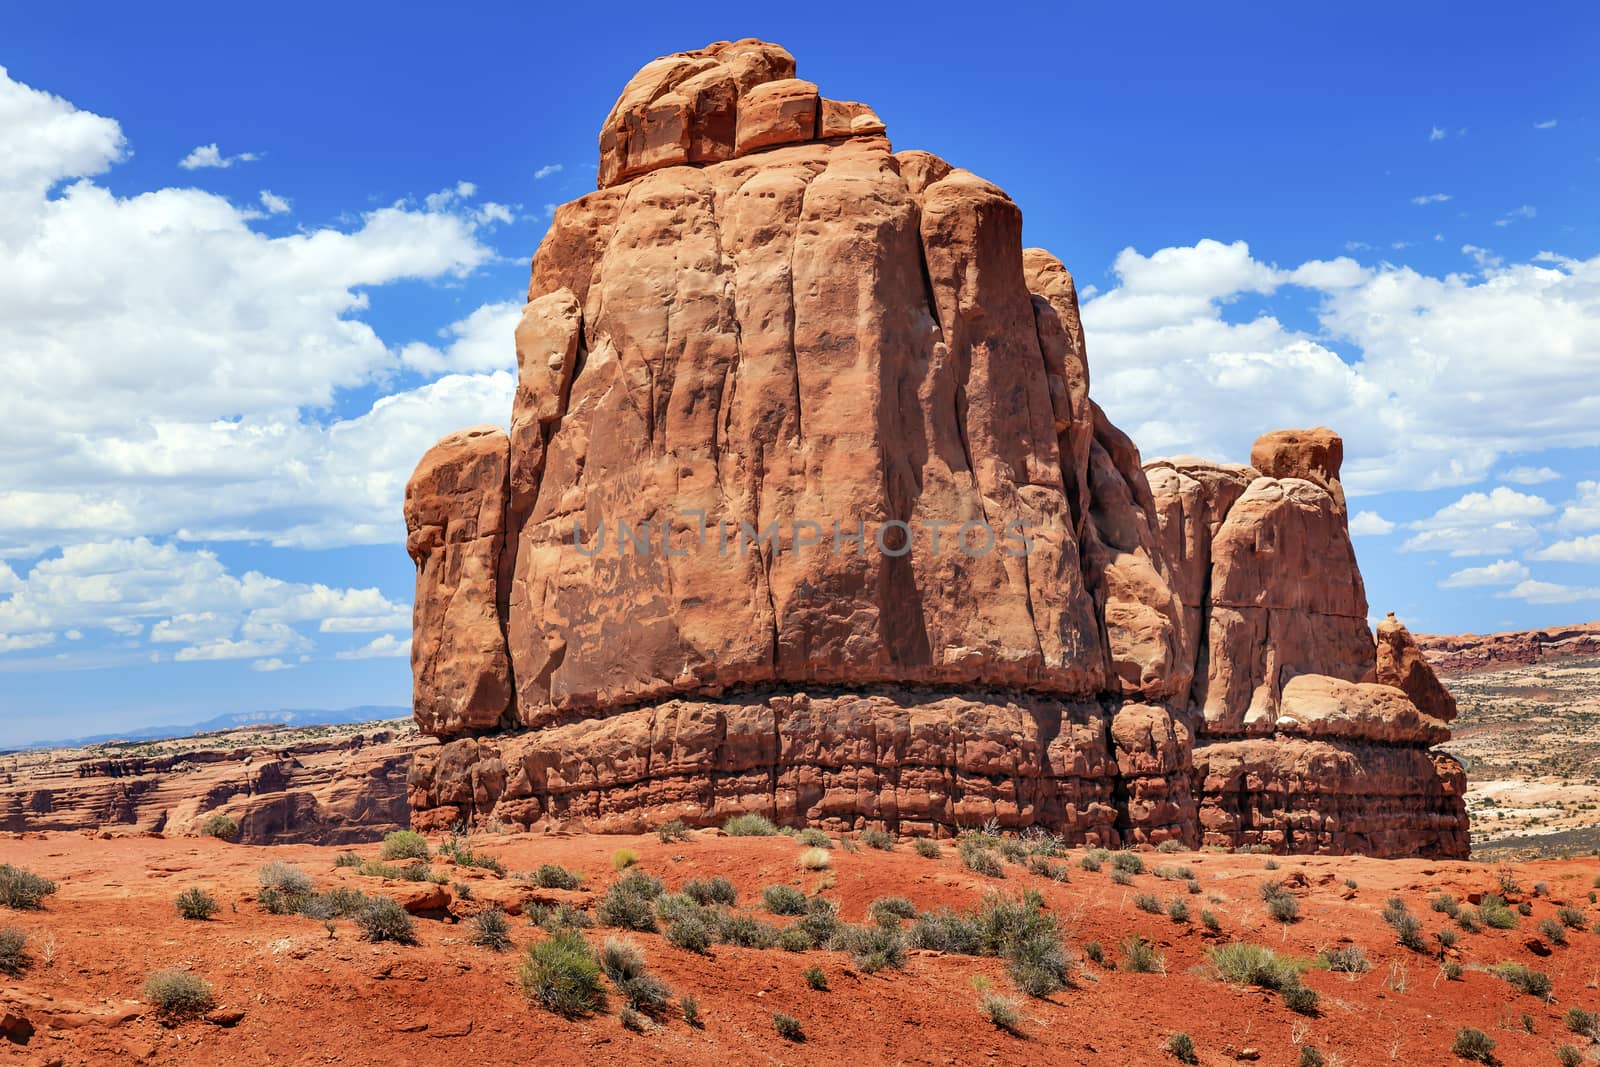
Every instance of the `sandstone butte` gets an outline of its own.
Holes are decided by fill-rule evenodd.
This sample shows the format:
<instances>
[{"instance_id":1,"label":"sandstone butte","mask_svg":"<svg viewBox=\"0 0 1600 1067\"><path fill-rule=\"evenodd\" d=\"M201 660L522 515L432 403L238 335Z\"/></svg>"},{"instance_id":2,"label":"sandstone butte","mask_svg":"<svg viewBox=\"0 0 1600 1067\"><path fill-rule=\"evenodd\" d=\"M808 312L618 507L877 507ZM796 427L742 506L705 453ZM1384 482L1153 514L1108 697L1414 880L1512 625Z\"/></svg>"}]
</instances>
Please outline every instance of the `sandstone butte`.
<instances>
[{"instance_id":1,"label":"sandstone butte","mask_svg":"<svg viewBox=\"0 0 1600 1067\"><path fill-rule=\"evenodd\" d=\"M1340 483L1342 441L1331 429L1277 430L1259 438L1248 466L1185 457L1148 462L1091 398L1089 364L1072 275L1048 251L1021 247L1021 209L998 187L925 151L895 151L869 106L824 98L781 46L746 39L653 60L629 81L601 128L597 190L560 207L533 260L528 302L515 333L519 378L508 430L484 425L447 436L423 457L406 490L407 549L418 567L413 658L416 723L444 744L417 752L407 785L415 823L635 832L674 818L702 827L751 810L785 823L934 832L984 823L1051 829L1073 843L1256 846L1278 851L1464 857L1469 849L1462 766L1438 751L1456 707L1393 616L1372 633Z\"/></svg>"}]
</instances>

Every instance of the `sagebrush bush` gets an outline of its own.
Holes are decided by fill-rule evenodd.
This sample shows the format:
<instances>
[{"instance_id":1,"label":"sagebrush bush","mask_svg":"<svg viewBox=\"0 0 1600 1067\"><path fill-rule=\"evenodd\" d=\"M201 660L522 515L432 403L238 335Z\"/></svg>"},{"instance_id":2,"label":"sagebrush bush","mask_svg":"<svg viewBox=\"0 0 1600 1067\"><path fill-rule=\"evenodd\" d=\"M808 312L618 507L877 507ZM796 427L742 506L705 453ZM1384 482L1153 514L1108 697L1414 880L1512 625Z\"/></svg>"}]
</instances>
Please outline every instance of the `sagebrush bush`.
<instances>
[{"instance_id":1,"label":"sagebrush bush","mask_svg":"<svg viewBox=\"0 0 1600 1067\"><path fill-rule=\"evenodd\" d=\"M716 930L712 922L697 912L680 914L669 920L665 933L666 940L676 947L700 954L706 954L715 940Z\"/></svg>"},{"instance_id":2,"label":"sagebrush bush","mask_svg":"<svg viewBox=\"0 0 1600 1067\"><path fill-rule=\"evenodd\" d=\"M1181 1063L1193 1065L1199 1063L1193 1039L1186 1033L1180 1032L1170 1036L1165 1046L1166 1050Z\"/></svg>"},{"instance_id":3,"label":"sagebrush bush","mask_svg":"<svg viewBox=\"0 0 1600 1067\"><path fill-rule=\"evenodd\" d=\"M1120 886L1127 886L1133 884L1134 879L1132 875L1124 870L1113 868L1110 872L1110 879L1113 883Z\"/></svg>"},{"instance_id":4,"label":"sagebrush bush","mask_svg":"<svg viewBox=\"0 0 1600 1067\"><path fill-rule=\"evenodd\" d=\"M1325 1067L1326 1059L1318 1048L1308 1045L1303 1045L1300 1050L1298 1062L1299 1067Z\"/></svg>"},{"instance_id":5,"label":"sagebrush bush","mask_svg":"<svg viewBox=\"0 0 1600 1067\"><path fill-rule=\"evenodd\" d=\"M1333 949L1324 950L1319 954L1324 965L1329 971L1347 973L1363 973L1370 969L1370 963L1364 952L1359 946L1353 944Z\"/></svg>"},{"instance_id":6,"label":"sagebrush bush","mask_svg":"<svg viewBox=\"0 0 1600 1067\"><path fill-rule=\"evenodd\" d=\"M569 1018L589 1015L603 1006L605 998L601 965L593 950L577 930L564 929L554 932L541 941L529 946L518 974L519 985L529 1000L548 1011Z\"/></svg>"},{"instance_id":7,"label":"sagebrush bush","mask_svg":"<svg viewBox=\"0 0 1600 1067\"><path fill-rule=\"evenodd\" d=\"M1489 895L1484 897L1478 908L1478 915L1485 924L1496 929L1512 929L1518 925L1517 915L1506 904L1503 898L1495 895Z\"/></svg>"},{"instance_id":8,"label":"sagebrush bush","mask_svg":"<svg viewBox=\"0 0 1600 1067\"><path fill-rule=\"evenodd\" d=\"M690 1026L698 1028L703 1025L697 999L693 995L685 994L679 997L679 1008L685 1023Z\"/></svg>"},{"instance_id":9,"label":"sagebrush bush","mask_svg":"<svg viewBox=\"0 0 1600 1067\"><path fill-rule=\"evenodd\" d=\"M1462 908L1455 917L1458 926L1463 930L1469 933L1477 933L1481 928L1481 921L1478 913L1470 908Z\"/></svg>"},{"instance_id":10,"label":"sagebrush bush","mask_svg":"<svg viewBox=\"0 0 1600 1067\"><path fill-rule=\"evenodd\" d=\"M737 901L737 889L729 879L719 876L709 879L693 878L683 883L682 892L697 903L703 905L715 904L731 906Z\"/></svg>"},{"instance_id":11,"label":"sagebrush bush","mask_svg":"<svg viewBox=\"0 0 1600 1067\"><path fill-rule=\"evenodd\" d=\"M1143 874L1145 867L1144 862L1140 854L1130 851L1124 850L1113 853L1110 861L1114 869L1133 875Z\"/></svg>"},{"instance_id":12,"label":"sagebrush bush","mask_svg":"<svg viewBox=\"0 0 1600 1067\"><path fill-rule=\"evenodd\" d=\"M1555 944L1564 946L1567 942L1566 927L1554 918L1547 917L1540 921L1538 928L1541 934Z\"/></svg>"},{"instance_id":13,"label":"sagebrush bush","mask_svg":"<svg viewBox=\"0 0 1600 1067\"><path fill-rule=\"evenodd\" d=\"M1160 914L1163 909L1159 900L1154 894L1137 894L1133 899L1133 903L1138 910L1153 914Z\"/></svg>"},{"instance_id":14,"label":"sagebrush bush","mask_svg":"<svg viewBox=\"0 0 1600 1067\"><path fill-rule=\"evenodd\" d=\"M1069 868L1066 864L1058 862L1044 855L1035 854L1028 857L1026 865L1028 870L1032 873L1059 883L1070 882Z\"/></svg>"},{"instance_id":15,"label":"sagebrush bush","mask_svg":"<svg viewBox=\"0 0 1600 1067\"><path fill-rule=\"evenodd\" d=\"M364 939L371 942L390 942L407 945L416 944L415 928L412 917L398 902L388 897L371 898L354 918Z\"/></svg>"},{"instance_id":16,"label":"sagebrush bush","mask_svg":"<svg viewBox=\"0 0 1600 1067\"><path fill-rule=\"evenodd\" d=\"M1470 1027L1460 1027L1451 1046L1451 1052L1458 1057L1485 1063L1493 1063L1493 1050L1497 1043L1483 1031Z\"/></svg>"},{"instance_id":17,"label":"sagebrush bush","mask_svg":"<svg viewBox=\"0 0 1600 1067\"><path fill-rule=\"evenodd\" d=\"M779 933L776 927L748 914L737 914L723 913L717 915L717 937L720 942L741 947L763 949L774 947L778 943Z\"/></svg>"},{"instance_id":18,"label":"sagebrush bush","mask_svg":"<svg viewBox=\"0 0 1600 1067\"><path fill-rule=\"evenodd\" d=\"M432 855L427 840L422 834L407 829L388 833L383 840L379 856L381 860L394 860L427 859Z\"/></svg>"},{"instance_id":19,"label":"sagebrush bush","mask_svg":"<svg viewBox=\"0 0 1600 1067\"><path fill-rule=\"evenodd\" d=\"M613 986L624 999L629 1008L652 1015L662 1014L670 1003L671 993L666 984L648 970L643 952L631 941L612 937L606 939L600 957L602 967Z\"/></svg>"},{"instance_id":20,"label":"sagebrush bush","mask_svg":"<svg viewBox=\"0 0 1600 1067\"><path fill-rule=\"evenodd\" d=\"M942 846L936 841L930 838L918 837L913 839L913 847L917 854L923 858L936 859L942 855Z\"/></svg>"},{"instance_id":21,"label":"sagebrush bush","mask_svg":"<svg viewBox=\"0 0 1600 1067\"><path fill-rule=\"evenodd\" d=\"M577 872L555 864L541 864L527 879L542 888L550 889L573 890L578 889L582 882L582 876Z\"/></svg>"},{"instance_id":22,"label":"sagebrush bush","mask_svg":"<svg viewBox=\"0 0 1600 1067\"><path fill-rule=\"evenodd\" d=\"M914 904L906 897L885 897L876 899L868 905L868 914L882 925L892 920L910 920L916 918L917 910Z\"/></svg>"},{"instance_id":23,"label":"sagebrush bush","mask_svg":"<svg viewBox=\"0 0 1600 1067\"><path fill-rule=\"evenodd\" d=\"M772 1017L776 1032L785 1039L796 1042L803 1042L805 1038L803 1026L799 1020L786 1014L774 1012Z\"/></svg>"},{"instance_id":24,"label":"sagebrush bush","mask_svg":"<svg viewBox=\"0 0 1600 1067\"><path fill-rule=\"evenodd\" d=\"M814 944L820 947L830 945L844 926L837 917L838 908L834 902L818 897L808 901L805 914L793 925L803 930L810 936Z\"/></svg>"},{"instance_id":25,"label":"sagebrush bush","mask_svg":"<svg viewBox=\"0 0 1600 1067\"><path fill-rule=\"evenodd\" d=\"M1315 991L1306 986L1297 984L1284 988L1279 992L1284 1005L1291 1010L1301 1014L1310 1015L1316 1014L1319 997Z\"/></svg>"},{"instance_id":26,"label":"sagebrush bush","mask_svg":"<svg viewBox=\"0 0 1600 1067\"><path fill-rule=\"evenodd\" d=\"M15 927L0 928L0 973L19 978L31 965L32 961L26 950L27 934Z\"/></svg>"},{"instance_id":27,"label":"sagebrush bush","mask_svg":"<svg viewBox=\"0 0 1600 1067\"><path fill-rule=\"evenodd\" d=\"M662 825L657 831L659 840L663 844L687 840L690 829L682 819L674 819Z\"/></svg>"},{"instance_id":28,"label":"sagebrush bush","mask_svg":"<svg viewBox=\"0 0 1600 1067\"><path fill-rule=\"evenodd\" d=\"M1066 988L1070 985L1072 960L1053 924L1047 927L1041 925L1027 931L1010 942L1002 953L1008 963L1008 974L1021 991L1031 996L1042 997Z\"/></svg>"},{"instance_id":29,"label":"sagebrush bush","mask_svg":"<svg viewBox=\"0 0 1600 1067\"><path fill-rule=\"evenodd\" d=\"M1156 847L1156 852L1164 854L1174 853L1185 850L1182 842L1170 839L1159 843Z\"/></svg>"},{"instance_id":30,"label":"sagebrush bush","mask_svg":"<svg viewBox=\"0 0 1600 1067\"><path fill-rule=\"evenodd\" d=\"M859 833L860 842L870 848L887 851L893 849L895 845L895 837L882 829L868 828Z\"/></svg>"},{"instance_id":31,"label":"sagebrush bush","mask_svg":"<svg viewBox=\"0 0 1600 1067\"><path fill-rule=\"evenodd\" d=\"M179 894L174 902L178 913L184 920L203 921L208 920L220 910L220 906L216 900L199 888L190 888Z\"/></svg>"},{"instance_id":32,"label":"sagebrush bush","mask_svg":"<svg viewBox=\"0 0 1600 1067\"><path fill-rule=\"evenodd\" d=\"M962 839L958 846L958 855L963 866L975 873L989 877L1004 878L1004 871L1000 860L992 850L985 846L976 838Z\"/></svg>"},{"instance_id":33,"label":"sagebrush bush","mask_svg":"<svg viewBox=\"0 0 1600 1067\"><path fill-rule=\"evenodd\" d=\"M1587 924L1585 915L1580 909L1564 905L1557 910L1556 917L1562 924L1572 929L1582 930Z\"/></svg>"},{"instance_id":34,"label":"sagebrush bush","mask_svg":"<svg viewBox=\"0 0 1600 1067\"><path fill-rule=\"evenodd\" d=\"M1245 942L1234 942L1207 950L1209 959L1224 980L1278 991L1299 984L1300 975L1307 965L1306 961L1280 956L1267 947Z\"/></svg>"},{"instance_id":35,"label":"sagebrush bush","mask_svg":"<svg viewBox=\"0 0 1600 1067\"><path fill-rule=\"evenodd\" d=\"M1462 965L1453 961L1446 961L1441 966L1441 971L1445 979L1449 981L1453 981L1460 980L1463 974L1463 969Z\"/></svg>"},{"instance_id":36,"label":"sagebrush bush","mask_svg":"<svg viewBox=\"0 0 1600 1067\"><path fill-rule=\"evenodd\" d=\"M997 1028L1012 1034L1018 1033L1020 1016L1016 1002L993 991L985 991L980 993L978 1004L979 1011Z\"/></svg>"},{"instance_id":37,"label":"sagebrush bush","mask_svg":"<svg viewBox=\"0 0 1600 1067\"><path fill-rule=\"evenodd\" d=\"M502 876L506 873L503 863L498 859L485 853L477 852L470 848L467 836L463 833L457 831L439 849L440 857L451 861L460 866L489 870Z\"/></svg>"},{"instance_id":38,"label":"sagebrush bush","mask_svg":"<svg viewBox=\"0 0 1600 1067\"><path fill-rule=\"evenodd\" d=\"M470 921L472 929L471 943L495 952L503 952L511 947L510 926L505 912L498 907L491 907L473 915Z\"/></svg>"},{"instance_id":39,"label":"sagebrush bush","mask_svg":"<svg viewBox=\"0 0 1600 1067\"><path fill-rule=\"evenodd\" d=\"M1600 1014L1576 1006L1569 1008L1565 1015L1564 1020L1567 1027L1572 1032L1592 1039L1600 1035Z\"/></svg>"},{"instance_id":40,"label":"sagebrush bush","mask_svg":"<svg viewBox=\"0 0 1600 1067\"><path fill-rule=\"evenodd\" d=\"M1097 940L1090 940L1082 946L1086 958L1097 965L1104 967L1107 962L1103 945Z\"/></svg>"},{"instance_id":41,"label":"sagebrush bush","mask_svg":"<svg viewBox=\"0 0 1600 1067\"><path fill-rule=\"evenodd\" d=\"M1187 903L1180 898L1172 898L1167 902L1166 913L1172 921L1180 923L1187 923L1191 920Z\"/></svg>"},{"instance_id":42,"label":"sagebrush bush","mask_svg":"<svg viewBox=\"0 0 1600 1067\"><path fill-rule=\"evenodd\" d=\"M170 1019L192 1018L209 1011L215 1003L210 984L191 972L176 970L162 970L150 974L145 981L143 989L145 999L162 1015Z\"/></svg>"},{"instance_id":43,"label":"sagebrush bush","mask_svg":"<svg viewBox=\"0 0 1600 1067\"><path fill-rule=\"evenodd\" d=\"M611 864L616 871L623 871L639 863L639 855L635 850L628 848L614 850L611 857Z\"/></svg>"},{"instance_id":44,"label":"sagebrush bush","mask_svg":"<svg viewBox=\"0 0 1600 1067\"><path fill-rule=\"evenodd\" d=\"M1135 973L1160 973L1164 967L1164 959L1152 943L1135 934L1124 939L1121 945L1124 968Z\"/></svg>"},{"instance_id":45,"label":"sagebrush bush","mask_svg":"<svg viewBox=\"0 0 1600 1067\"><path fill-rule=\"evenodd\" d=\"M1015 863L1022 863L1030 854L1030 848L1021 841L1010 837L1004 837L996 840L995 845L996 849L1005 860Z\"/></svg>"},{"instance_id":46,"label":"sagebrush bush","mask_svg":"<svg viewBox=\"0 0 1600 1067\"><path fill-rule=\"evenodd\" d=\"M335 868L359 868L363 862L359 854L352 851L340 852L335 861Z\"/></svg>"},{"instance_id":47,"label":"sagebrush bush","mask_svg":"<svg viewBox=\"0 0 1600 1067\"><path fill-rule=\"evenodd\" d=\"M830 868L832 861L829 850L818 848L810 848L801 853L797 862L802 869L814 871Z\"/></svg>"},{"instance_id":48,"label":"sagebrush bush","mask_svg":"<svg viewBox=\"0 0 1600 1067\"><path fill-rule=\"evenodd\" d=\"M1553 987L1552 980L1548 974L1533 969L1521 963L1507 961L1490 968L1493 973L1524 993L1545 1000L1551 999Z\"/></svg>"},{"instance_id":49,"label":"sagebrush bush","mask_svg":"<svg viewBox=\"0 0 1600 1067\"><path fill-rule=\"evenodd\" d=\"M1201 924L1210 932L1215 933L1220 931L1220 921L1215 914L1208 910L1202 910L1200 914Z\"/></svg>"},{"instance_id":50,"label":"sagebrush bush","mask_svg":"<svg viewBox=\"0 0 1600 1067\"><path fill-rule=\"evenodd\" d=\"M729 818L725 823L723 829L729 836L772 836L778 833L777 828L769 818L757 813L745 813Z\"/></svg>"},{"instance_id":51,"label":"sagebrush bush","mask_svg":"<svg viewBox=\"0 0 1600 1067\"><path fill-rule=\"evenodd\" d=\"M1426 947L1422 934L1422 923L1410 913L1401 899L1393 896L1380 916L1396 931L1398 943L1402 946L1415 951L1423 951Z\"/></svg>"},{"instance_id":52,"label":"sagebrush bush","mask_svg":"<svg viewBox=\"0 0 1600 1067\"><path fill-rule=\"evenodd\" d=\"M199 828L199 832L202 836L206 836L229 842L236 840L240 833L240 827L236 820L225 815L217 814L209 817L202 822Z\"/></svg>"},{"instance_id":53,"label":"sagebrush bush","mask_svg":"<svg viewBox=\"0 0 1600 1067\"><path fill-rule=\"evenodd\" d=\"M15 910L28 910L40 908L45 898L57 892L57 883L26 870L7 864L0 864L0 905Z\"/></svg>"},{"instance_id":54,"label":"sagebrush bush","mask_svg":"<svg viewBox=\"0 0 1600 1067\"><path fill-rule=\"evenodd\" d=\"M802 972L802 977L810 988L819 991L829 991L829 984L826 976L819 966L812 965Z\"/></svg>"},{"instance_id":55,"label":"sagebrush bush","mask_svg":"<svg viewBox=\"0 0 1600 1067\"><path fill-rule=\"evenodd\" d=\"M654 902L664 893L664 886L660 880L637 869L633 869L610 886L597 909L597 917L602 924L628 930L652 931L656 929Z\"/></svg>"},{"instance_id":56,"label":"sagebrush bush","mask_svg":"<svg viewBox=\"0 0 1600 1067\"><path fill-rule=\"evenodd\" d=\"M799 831L795 836L796 841L800 844L810 847L821 848L833 848L833 839L825 832L816 828L806 828Z\"/></svg>"},{"instance_id":57,"label":"sagebrush bush","mask_svg":"<svg viewBox=\"0 0 1600 1067\"><path fill-rule=\"evenodd\" d=\"M1567 1044L1561 1044L1556 1051L1557 1063L1562 1067L1580 1067L1583 1061L1583 1055L1574 1046Z\"/></svg>"},{"instance_id":58,"label":"sagebrush bush","mask_svg":"<svg viewBox=\"0 0 1600 1067\"><path fill-rule=\"evenodd\" d=\"M654 1028L654 1024L648 1016L630 1006L625 1005L619 1013L619 1021L624 1028L637 1033L645 1033Z\"/></svg>"},{"instance_id":59,"label":"sagebrush bush","mask_svg":"<svg viewBox=\"0 0 1600 1067\"><path fill-rule=\"evenodd\" d=\"M799 953L808 951L817 947L810 934L797 924L793 924L779 931L777 946L786 951Z\"/></svg>"},{"instance_id":60,"label":"sagebrush bush","mask_svg":"<svg viewBox=\"0 0 1600 1067\"><path fill-rule=\"evenodd\" d=\"M1435 912L1444 914L1453 919L1460 913L1460 904L1453 895L1447 892L1440 891L1429 900L1430 908Z\"/></svg>"},{"instance_id":61,"label":"sagebrush bush","mask_svg":"<svg viewBox=\"0 0 1600 1067\"><path fill-rule=\"evenodd\" d=\"M807 897L800 889L784 885L772 885L763 889L763 901L767 909L775 915L800 915L805 913L807 906Z\"/></svg>"},{"instance_id":62,"label":"sagebrush bush","mask_svg":"<svg viewBox=\"0 0 1600 1067\"><path fill-rule=\"evenodd\" d=\"M300 868L280 861L275 861L260 868L258 875L258 884L264 889L273 889L288 896L309 893L313 886L311 878Z\"/></svg>"}]
</instances>

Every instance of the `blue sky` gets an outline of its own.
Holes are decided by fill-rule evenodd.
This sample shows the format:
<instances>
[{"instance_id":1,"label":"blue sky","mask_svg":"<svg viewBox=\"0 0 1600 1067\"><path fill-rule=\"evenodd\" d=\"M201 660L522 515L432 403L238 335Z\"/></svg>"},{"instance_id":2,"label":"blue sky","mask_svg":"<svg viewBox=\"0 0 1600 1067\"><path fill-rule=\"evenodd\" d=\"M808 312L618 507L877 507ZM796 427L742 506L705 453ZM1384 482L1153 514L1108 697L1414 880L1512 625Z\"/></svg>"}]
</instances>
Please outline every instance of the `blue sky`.
<instances>
[{"instance_id":1,"label":"blue sky","mask_svg":"<svg viewBox=\"0 0 1600 1067\"><path fill-rule=\"evenodd\" d=\"M1600 618L1600 80L1600 14L1589 4L1539 5L1505 19L1503 4L1345 5L1322 12L1270 11L1261 5L1155 5L1130 16L1110 5L918 6L916 13L823 3L763 16L731 3L609 9L286 3L264 13L199 5L0 8L0 366L0 654L0 744L265 708L408 702L411 565L404 555L399 493L416 457L445 430L509 416L512 321L549 208L593 187L597 126L630 73L658 54L751 34L784 43L826 95L871 103L899 148L927 148L1000 184L1024 207L1027 242L1051 248L1074 272L1084 295L1095 396L1150 456L1192 451L1241 462L1261 430L1326 422L1345 433L1357 545L1375 615L1394 609L1418 631L1484 631Z\"/></svg>"}]
</instances>

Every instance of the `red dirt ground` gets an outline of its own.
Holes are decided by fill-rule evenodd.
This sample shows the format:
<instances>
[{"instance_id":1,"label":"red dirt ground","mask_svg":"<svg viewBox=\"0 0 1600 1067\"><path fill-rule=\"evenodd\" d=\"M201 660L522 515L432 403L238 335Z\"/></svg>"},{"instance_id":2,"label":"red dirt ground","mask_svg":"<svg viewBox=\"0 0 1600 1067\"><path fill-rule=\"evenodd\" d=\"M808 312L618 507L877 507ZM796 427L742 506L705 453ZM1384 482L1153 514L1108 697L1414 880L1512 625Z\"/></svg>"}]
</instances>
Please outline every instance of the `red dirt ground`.
<instances>
[{"instance_id":1,"label":"red dirt ground","mask_svg":"<svg viewBox=\"0 0 1600 1067\"><path fill-rule=\"evenodd\" d=\"M298 864L323 888L350 883L370 893L416 890L334 868L337 848L233 846L207 839L30 834L0 837L0 860L55 879L61 888L40 911L0 911L0 924L26 930L36 963L21 979L0 977L0 1012L23 1013L38 1030L26 1046L0 1041L0 1064L585 1064L597 1062L693 1064L1164 1064L1164 1043L1175 1030L1192 1035L1202 1064L1235 1063L1255 1049L1262 1065L1297 1064L1300 1042L1319 1047L1330 1064L1446 1064L1459 1026L1488 1031L1504 1064L1553 1064L1557 1045L1590 1046L1563 1023L1569 1005L1600 1011L1600 934L1571 930L1568 945L1527 944L1561 903L1581 908L1591 926L1600 916L1588 893L1600 867L1593 859L1519 863L1512 870L1533 910L1514 930L1463 933L1451 957L1467 968L1460 981L1445 980L1438 959L1401 948L1379 914L1390 894L1404 897L1429 934L1451 923L1428 908L1428 895L1442 888L1460 897L1497 890L1499 868L1467 862L1381 861L1355 857L1277 858L1213 853L1143 854L1146 865L1192 866L1203 893L1146 872L1125 887L1077 866L1083 850L1071 850L1071 883L1059 884L1008 864L1002 881L964 870L949 842L939 859L922 859L903 841L893 852L832 850L837 886L825 891L854 922L879 895L906 895L920 908L974 908L986 891L1038 889L1067 931L1072 949L1097 939L1119 958L1122 938L1138 933L1159 945L1166 973L1137 974L1082 964L1073 988L1044 999L1020 997L1023 1038L1000 1032L978 1013L972 979L980 974L1011 994L1002 960L911 952L904 970L861 975L845 953L715 948L709 958L674 948L657 934L629 934L675 994L693 993L705 1019L701 1030L674 1018L645 1036L622 1028L615 996L606 1014L569 1022L526 1004L514 980L521 949L544 935L513 918L514 951L499 955L468 943L469 928L449 919L419 919L419 946L368 945L351 922L339 921L333 938L312 919L267 914L254 901L257 869L273 859ZM726 875L757 910L762 887L779 882L813 890L820 876L796 867L802 847L786 837L734 838L701 830L688 841L662 845L655 837L485 835L472 842L516 872L553 862L584 872L586 890L563 895L435 861L438 869L473 886L473 901L453 905L463 915L490 898L591 900L615 878L610 854L626 846L673 890L691 876ZM1353 940L1373 962L1364 975L1308 971L1304 981L1321 995L1319 1016L1294 1015L1272 993L1228 985L1205 975L1207 947L1236 938L1303 955ZM191 969L213 984L219 1004L245 1013L232 1029L197 1020L164 1027L139 999L146 974L169 966ZM1195 918L1207 907L1222 920L1220 936L1134 908L1136 893L1185 898ZM1529 997L1476 966L1518 960L1552 975L1554 1002ZM1301 920L1285 927L1269 918L1258 892L1263 878L1298 878ZM209 923L180 921L172 898L194 885L222 900L222 913ZM805 1043L780 1040L770 1017L777 1010L802 1020ZM800 973L814 963L828 974L831 992L811 991Z\"/></svg>"}]
</instances>

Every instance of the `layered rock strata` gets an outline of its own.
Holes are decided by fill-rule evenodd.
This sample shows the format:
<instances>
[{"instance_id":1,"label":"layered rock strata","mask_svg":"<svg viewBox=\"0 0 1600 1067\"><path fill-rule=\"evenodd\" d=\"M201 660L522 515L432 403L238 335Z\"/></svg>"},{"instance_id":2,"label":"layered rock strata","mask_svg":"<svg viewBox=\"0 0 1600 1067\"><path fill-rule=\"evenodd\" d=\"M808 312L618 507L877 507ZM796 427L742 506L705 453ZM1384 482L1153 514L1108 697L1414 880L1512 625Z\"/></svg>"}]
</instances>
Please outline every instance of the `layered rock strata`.
<instances>
[{"instance_id":1,"label":"layered rock strata","mask_svg":"<svg viewBox=\"0 0 1600 1067\"><path fill-rule=\"evenodd\" d=\"M519 382L507 433L483 427L447 438L426 455L407 489L408 546L418 568L414 669L418 726L448 743L414 762L410 796L421 825L471 821L635 829L672 818L705 825L756 809L786 821L941 830L991 820L1108 845L1169 839L1302 850L1459 854L1466 848L1458 776L1435 768L1427 747L1449 734L1428 708L1420 658L1382 680L1338 478L1343 445L1331 430L1277 431L1259 440L1250 467L1184 459L1143 464L1137 448L1090 398L1086 344L1071 274L1047 251L1021 248L1021 211L997 186L924 152L893 152L880 119L863 105L823 99L779 46L741 40L653 61L629 82L601 130L598 190L559 208L533 262L529 297L515 337Z\"/></svg>"}]
</instances>

